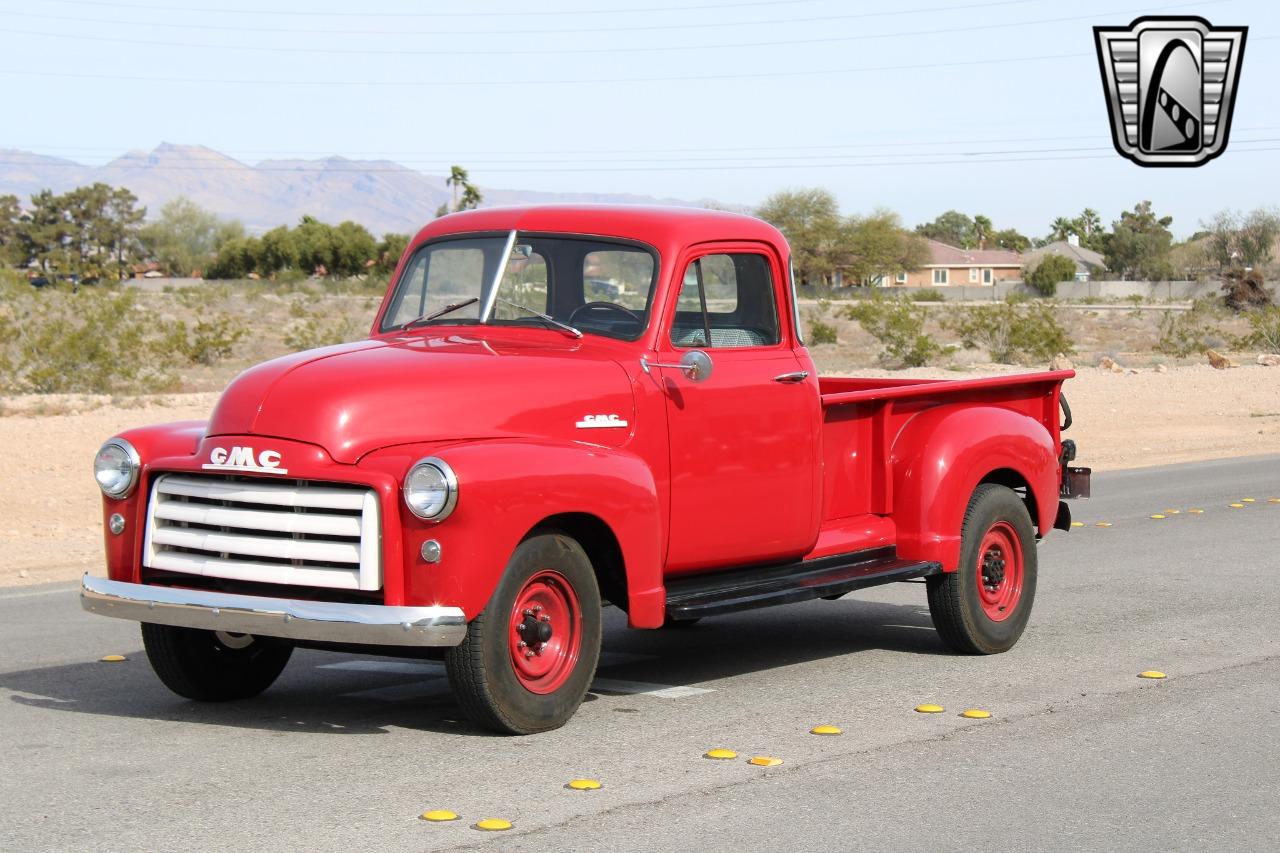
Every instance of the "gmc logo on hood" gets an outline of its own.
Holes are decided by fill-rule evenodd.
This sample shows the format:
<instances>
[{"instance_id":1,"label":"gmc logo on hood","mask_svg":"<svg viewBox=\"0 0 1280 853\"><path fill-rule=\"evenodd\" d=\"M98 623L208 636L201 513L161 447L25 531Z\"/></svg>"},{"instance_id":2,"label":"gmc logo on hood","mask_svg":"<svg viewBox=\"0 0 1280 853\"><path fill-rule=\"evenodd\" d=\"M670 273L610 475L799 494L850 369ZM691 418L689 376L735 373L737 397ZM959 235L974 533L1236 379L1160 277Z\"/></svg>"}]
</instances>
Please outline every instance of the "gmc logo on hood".
<instances>
[{"instance_id":1,"label":"gmc logo on hood","mask_svg":"<svg viewBox=\"0 0 1280 853\"><path fill-rule=\"evenodd\" d=\"M210 462L202 465L202 469L211 470L236 471L247 471L280 475L287 474L289 470L280 467L281 453L271 450L265 450L255 454L253 447L234 446L229 450L219 446L210 451Z\"/></svg>"}]
</instances>

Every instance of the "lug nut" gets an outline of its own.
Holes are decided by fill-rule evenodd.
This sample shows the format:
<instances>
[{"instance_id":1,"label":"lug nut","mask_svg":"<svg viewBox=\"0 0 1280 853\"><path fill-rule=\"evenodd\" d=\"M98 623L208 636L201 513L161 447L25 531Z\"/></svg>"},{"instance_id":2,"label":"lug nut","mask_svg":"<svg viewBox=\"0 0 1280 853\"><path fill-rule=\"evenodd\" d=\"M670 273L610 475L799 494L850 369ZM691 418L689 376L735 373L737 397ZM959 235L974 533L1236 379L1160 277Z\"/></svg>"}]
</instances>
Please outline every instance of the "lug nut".
<instances>
[{"instance_id":1,"label":"lug nut","mask_svg":"<svg viewBox=\"0 0 1280 853\"><path fill-rule=\"evenodd\" d=\"M527 647L527 642L523 640L521 640L518 644L518 648L523 649Z\"/></svg>"}]
</instances>

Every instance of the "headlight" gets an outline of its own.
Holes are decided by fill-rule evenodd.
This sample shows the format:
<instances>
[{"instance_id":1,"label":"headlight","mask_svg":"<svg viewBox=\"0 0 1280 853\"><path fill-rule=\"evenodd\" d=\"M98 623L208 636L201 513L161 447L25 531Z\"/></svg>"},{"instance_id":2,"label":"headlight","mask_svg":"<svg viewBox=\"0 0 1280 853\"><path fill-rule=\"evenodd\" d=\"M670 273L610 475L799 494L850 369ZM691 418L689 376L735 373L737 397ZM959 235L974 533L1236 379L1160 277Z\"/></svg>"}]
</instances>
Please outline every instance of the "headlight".
<instances>
[{"instance_id":1,"label":"headlight","mask_svg":"<svg viewBox=\"0 0 1280 853\"><path fill-rule=\"evenodd\" d=\"M141 464L138 452L127 440L115 438L104 443L95 457L94 470L96 480L103 492L109 497L119 499L128 495L137 483Z\"/></svg>"},{"instance_id":2,"label":"headlight","mask_svg":"<svg viewBox=\"0 0 1280 853\"><path fill-rule=\"evenodd\" d=\"M447 463L437 457L429 457L419 461L411 468L404 481L403 493L406 504L413 514L426 520L440 522L455 509L458 495L458 481L453 471Z\"/></svg>"}]
</instances>

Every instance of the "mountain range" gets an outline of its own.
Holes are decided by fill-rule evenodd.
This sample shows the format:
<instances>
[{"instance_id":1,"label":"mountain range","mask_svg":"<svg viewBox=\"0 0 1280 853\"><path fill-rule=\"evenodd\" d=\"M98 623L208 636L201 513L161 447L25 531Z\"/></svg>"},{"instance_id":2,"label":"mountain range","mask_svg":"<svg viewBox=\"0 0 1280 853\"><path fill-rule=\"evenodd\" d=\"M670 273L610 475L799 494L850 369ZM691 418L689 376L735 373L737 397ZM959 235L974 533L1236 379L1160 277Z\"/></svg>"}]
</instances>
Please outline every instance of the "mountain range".
<instances>
[{"instance_id":1,"label":"mountain range","mask_svg":"<svg viewBox=\"0 0 1280 853\"><path fill-rule=\"evenodd\" d=\"M265 160L252 166L204 146L163 143L150 152L132 151L101 166L89 166L71 160L13 149L0 149L0 194L15 194L24 205L30 195L46 188L59 192L97 182L130 188L153 218L166 201L181 195L224 218L241 220L250 232L261 232L282 224L294 225L305 213L332 224L349 219L362 224L378 235L388 232L412 233L433 217L439 206L453 197L442 176L428 175L387 160L353 160L338 156L315 160ZM553 203L671 204L698 207L694 202L634 195L599 193L557 193L481 187L486 205Z\"/></svg>"}]
</instances>

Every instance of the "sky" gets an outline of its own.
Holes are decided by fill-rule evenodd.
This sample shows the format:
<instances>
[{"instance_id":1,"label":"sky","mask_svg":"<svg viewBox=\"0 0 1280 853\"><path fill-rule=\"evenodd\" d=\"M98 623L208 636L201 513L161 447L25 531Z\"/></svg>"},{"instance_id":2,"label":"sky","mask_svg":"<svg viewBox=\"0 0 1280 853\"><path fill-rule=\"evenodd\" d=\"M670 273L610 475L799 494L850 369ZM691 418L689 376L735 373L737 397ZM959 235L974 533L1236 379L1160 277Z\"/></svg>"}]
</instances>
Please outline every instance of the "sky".
<instances>
[{"instance_id":1,"label":"sky","mask_svg":"<svg viewBox=\"0 0 1280 853\"><path fill-rule=\"evenodd\" d=\"M889 207L912 226L953 207L1038 237L1055 217L1094 207L1107 222L1147 198L1183 238L1217 210L1280 205L1280 115L1274 98L1280 78L1280 4L1226 0L1163 4L1038 0L905 0L900 4L822 0L477 0L465 3L364 0L360 5L327 0L0 0L0 77L5 103L0 145L95 164L164 142L204 145L250 163L282 157L388 159L434 175L463 164L481 186L557 191L630 193L753 206L782 188L818 186L832 190L848 215ZM1121 158L1112 147L1092 33L1093 25L1126 25L1141 14L1201 15L1217 25L1250 26L1228 152L1196 169L1144 169Z\"/></svg>"}]
</instances>

